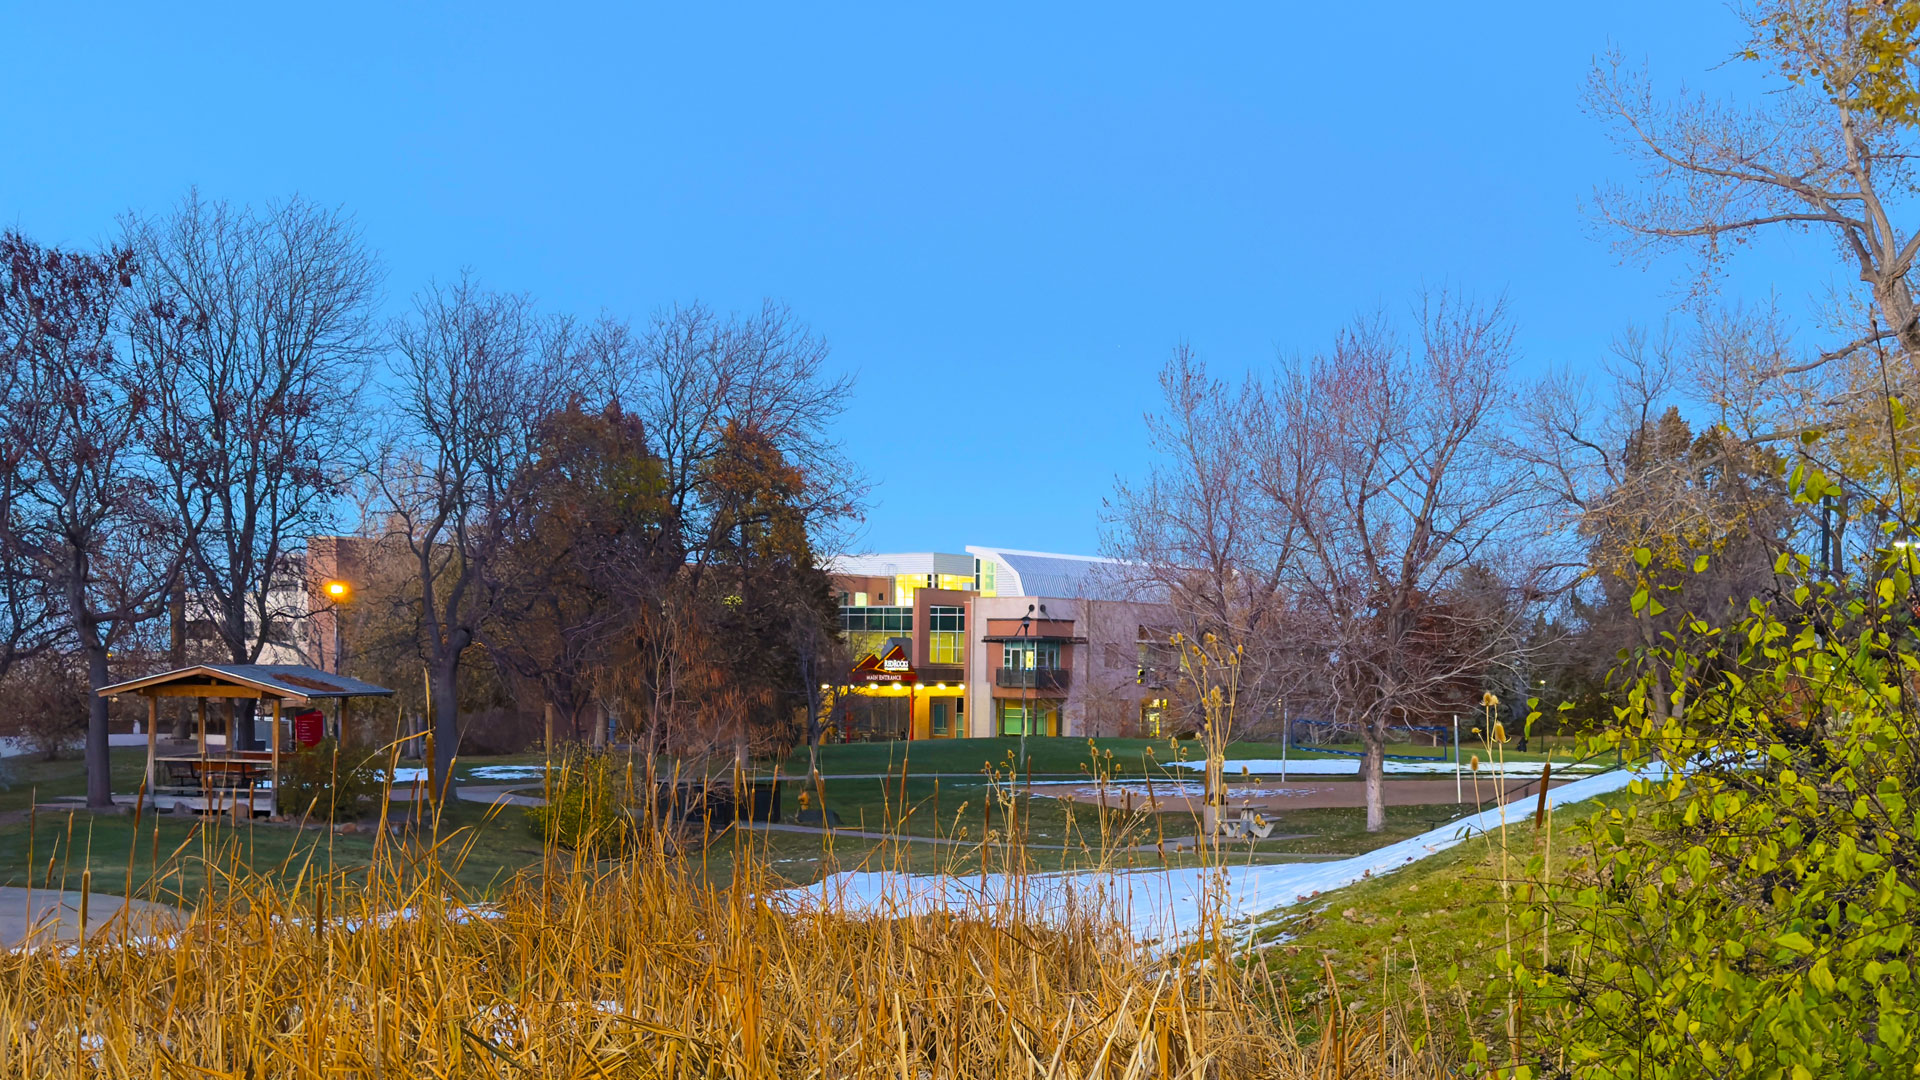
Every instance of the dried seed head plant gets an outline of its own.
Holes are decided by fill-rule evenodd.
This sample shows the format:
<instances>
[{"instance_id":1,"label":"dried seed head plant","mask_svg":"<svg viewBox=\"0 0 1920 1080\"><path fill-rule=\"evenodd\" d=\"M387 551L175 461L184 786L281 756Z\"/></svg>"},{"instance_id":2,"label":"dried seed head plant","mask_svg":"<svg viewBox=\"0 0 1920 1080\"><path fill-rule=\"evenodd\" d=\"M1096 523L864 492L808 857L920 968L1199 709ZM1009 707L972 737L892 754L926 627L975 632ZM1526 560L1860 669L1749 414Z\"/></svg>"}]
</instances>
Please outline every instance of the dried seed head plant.
<instances>
[{"instance_id":1,"label":"dried seed head plant","mask_svg":"<svg viewBox=\"0 0 1920 1080\"><path fill-rule=\"evenodd\" d=\"M474 828L429 831L406 844L383 837L370 866L326 868L309 848L307 865L251 869L239 831L201 830L136 893L160 900L193 861L208 883L170 932L97 934L85 942L0 953L0 1076L456 1077L477 1076L717 1077L1206 1077L1439 1076L1444 1071L1409 1013L1360 1018L1339 1008L1338 990L1299 1001L1263 967L1203 942L1177 951L1144 947L1096 904L1042 921L1023 908L1019 887L990 910L878 918L783 903L761 833L734 829L712 845L732 845L735 871L721 887L638 813L634 841L614 853L561 849L548 829L543 860L485 897L468 892L454 875L473 848ZM1026 874L1023 859L1004 851L997 860L1013 875ZM592 781L569 768L554 786Z\"/></svg>"}]
</instances>

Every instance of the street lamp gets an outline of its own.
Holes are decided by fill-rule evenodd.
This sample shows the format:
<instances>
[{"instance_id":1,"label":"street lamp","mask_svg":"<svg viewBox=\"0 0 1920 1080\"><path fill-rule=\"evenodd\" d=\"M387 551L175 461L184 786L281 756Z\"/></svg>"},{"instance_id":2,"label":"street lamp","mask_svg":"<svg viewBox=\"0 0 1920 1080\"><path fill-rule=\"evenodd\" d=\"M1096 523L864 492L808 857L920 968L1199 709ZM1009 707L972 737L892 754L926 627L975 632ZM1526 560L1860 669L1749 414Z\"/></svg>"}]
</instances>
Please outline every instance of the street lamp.
<instances>
[{"instance_id":1,"label":"street lamp","mask_svg":"<svg viewBox=\"0 0 1920 1080\"><path fill-rule=\"evenodd\" d=\"M1020 767L1024 767L1027 759L1027 736L1032 724L1031 712L1032 656L1031 622L1035 606L1031 603L1022 618L1016 637L1023 639L1022 648L1015 654L1022 667L1023 708L1018 755Z\"/></svg>"},{"instance_id":2,"label":"street lamp","mask_svg":"<svg viewBox=\"0 0 1920 1080\"><path fill-rule=\"evenodd\" d=\"M344 642L343 616L342 607L352 599L352 585L343 579L330 579L323 584L323 591L332 605L333 643L333 674L342 675ZM335 698L334 735L335 739L344 741L343 719L342 712L345 698Z\"/></svg>"},{"instance_id":3,"label":"street lamp","mask_svg":"<svg viewBox=\"0 0 1920 1080\"><path fill-rule=\"evenodd\" d=\"M333 648L333 670L335 674L342 674L343 622L340 607L350 601L352 596L352 585L344 580L332 579L325 582L322 587L326 596L333 606L332 617L334 635Z\"/></svg>"}]
</instances>

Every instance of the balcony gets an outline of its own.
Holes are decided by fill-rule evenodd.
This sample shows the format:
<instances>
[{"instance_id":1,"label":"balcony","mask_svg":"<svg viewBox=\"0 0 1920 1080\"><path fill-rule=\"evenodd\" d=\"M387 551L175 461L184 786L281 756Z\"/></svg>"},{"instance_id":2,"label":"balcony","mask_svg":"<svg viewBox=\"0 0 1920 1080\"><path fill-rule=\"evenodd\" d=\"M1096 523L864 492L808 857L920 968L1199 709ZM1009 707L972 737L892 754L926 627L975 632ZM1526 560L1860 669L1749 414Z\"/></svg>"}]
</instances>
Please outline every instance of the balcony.
<instances>
[{"instance_id":1,"label":"balcony","mask_svg":"<svg viewBox=\"0 0 1920 1080\"><path fill-rule=\"evenodd\" d=\"M1031 689L1049 691L1066 691L1070 685L1070 671L1065 668L1042 667L1029 669L1002 667L996 672L996 685L1002 688Z\"/></svg>"}]
</instances>

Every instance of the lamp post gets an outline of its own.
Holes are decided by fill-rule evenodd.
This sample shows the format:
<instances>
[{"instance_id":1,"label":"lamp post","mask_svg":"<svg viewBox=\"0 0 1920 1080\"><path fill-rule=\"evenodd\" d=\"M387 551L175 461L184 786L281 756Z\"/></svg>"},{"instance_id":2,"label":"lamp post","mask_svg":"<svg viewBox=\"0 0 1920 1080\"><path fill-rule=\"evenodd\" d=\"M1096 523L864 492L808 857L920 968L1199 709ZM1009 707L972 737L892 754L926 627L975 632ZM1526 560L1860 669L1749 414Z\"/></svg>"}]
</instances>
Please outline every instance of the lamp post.
<instances>
[{"instance_id":1,"label":"lamp post","mask_svg":"<svg viewBox=\"0 0 1920 1080\"><path fill-rule=\"evenodd\" d=\"M1018 751L1018 768L1024 768L1027 760L1027 735L1032 725L1031 710L1031 693L1033 678L1031 623L1035 606L1030 604L1025 615L1021 619L1017 637L1023 639L1021 649L1015 653L1022 667L1023 710Z\"/></svg>"},{"instance_id":2,"label":"lamp post","mask_svg":"<svg viewBox=\"0 0 1920 1080\"><path fill-rule=\"evenodd\" d=\"M324 583L323 589L332 607L332 619L333 639L332 650L334 675L342 674L344 641L343 619L344 607L352 598L352 587L349 582L339 579L330 579ZM334 737L342 741L344 736L342 713L344 698L335 698Z\"/></svg>"},{"instance_id":3,"label":"lamp post","mask_svg":"<svg viewBox=\"0 0 1920 1080\"><path fill-rule=\"evenodd\" d=\"M333 641L332 651L333 661L333 673L341 674L343 642L343 630L342 607L351 600L352 586L344 580L334 579L324 582L323 590L332 607Z\"/></svg>"}]
</instances>

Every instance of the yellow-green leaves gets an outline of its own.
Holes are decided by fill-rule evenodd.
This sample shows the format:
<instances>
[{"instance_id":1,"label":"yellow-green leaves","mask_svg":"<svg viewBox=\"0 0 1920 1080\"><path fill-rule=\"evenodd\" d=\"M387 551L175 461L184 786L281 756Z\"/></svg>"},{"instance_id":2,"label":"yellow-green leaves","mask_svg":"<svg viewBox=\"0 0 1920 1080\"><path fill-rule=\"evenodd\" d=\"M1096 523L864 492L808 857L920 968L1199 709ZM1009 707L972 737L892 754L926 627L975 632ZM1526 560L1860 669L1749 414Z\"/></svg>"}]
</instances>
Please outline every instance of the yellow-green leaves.
<instances>
[{"instance_id":1,"label":"yellow-green leaves","mask_svg":"<svg viewBox=\"0 0 1920 1080\"><path fill-rule=\"evenodd\" d=\"M1815 949L1814 943L1803 934L1797 931L1793 931L1779 936L1775 938L1776 943L1797 953L1805 954L1810 953Z\"/></svg>"},{"instance_id":2,"label":"yellow-green leaves","mask_svg":"<svg viewBox=\"0 0 1920 1080\"><path fill-rule=\"evenodd\" d=\"M1836 581L1811 574L1804 555L1777 561L1788 587L1714 614L1693 614L1643 652L1645 665L1615 706L1613 728L1591 744L1632 761L1660 761L1674 769L1662 782L1633 784L1634 800L1588 821L1575 845L1592 867L1579 888L1542 880L1517 902L1539 927L1552 912L1553 956L1567 958L1563 970L1526 971L1529 1025L1538 1025L1535 1060L1608 1063L1604 1075L1688 1078L1727 1075L1866 1077L1920 1075L1920 989L1912 970L1920 902L1920 747L1907 712L1907 689L1920 674L1920 642L1904 620L1912 577L1905 564L1864 580ZM1652 611L1665 584L1643 580L1632 601L1635 613ZM1716 641L1740 642L1737 652L1716 651Z\"/></svg>"}]
</instances>

